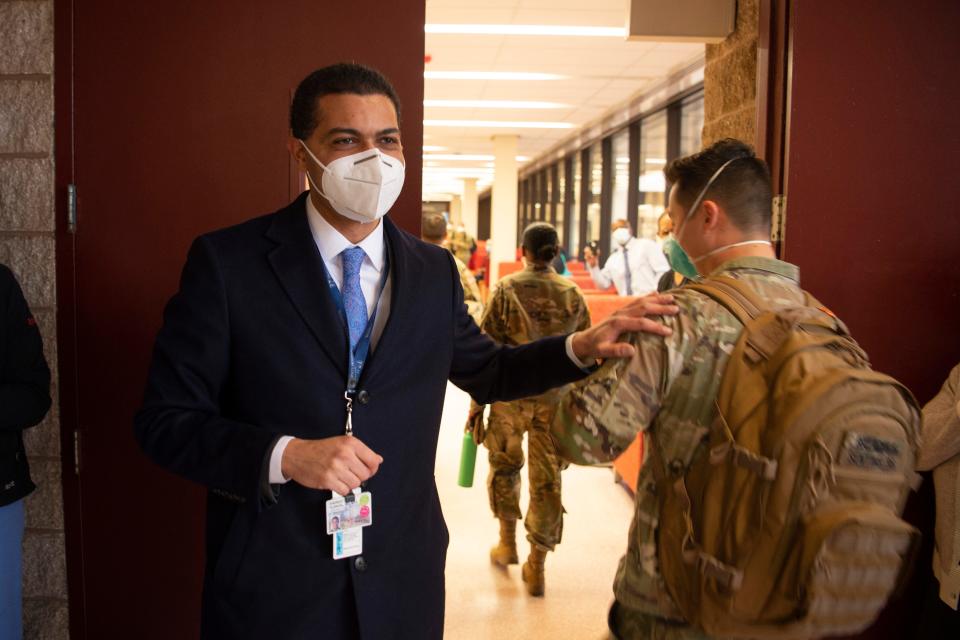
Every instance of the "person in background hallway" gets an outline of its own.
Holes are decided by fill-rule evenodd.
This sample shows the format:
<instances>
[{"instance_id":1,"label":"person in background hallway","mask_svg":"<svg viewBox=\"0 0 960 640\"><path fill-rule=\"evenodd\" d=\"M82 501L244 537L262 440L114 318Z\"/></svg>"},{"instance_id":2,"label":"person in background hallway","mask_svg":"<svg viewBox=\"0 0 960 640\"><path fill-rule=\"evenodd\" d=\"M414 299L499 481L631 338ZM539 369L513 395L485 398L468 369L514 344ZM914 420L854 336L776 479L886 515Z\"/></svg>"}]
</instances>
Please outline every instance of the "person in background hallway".
<instances>
[{"instance_id":1,"label":"person in background hallway","mask_svg":"<svg viewBox=\"0 0 960 640\"><path fill-rule=\"evenodd\" d=\"M563 512L561 500L561 470L567 466L557 455L548 430L561 392L554 390L536 397L492 404L486 432L474 438L482 442L489 452L490 472L488 483L490 506L500 525L500 542L489 552L492 562L503 567L519 562L515 533L517 520L521 518L520 505L520 473L524 464L523 435L528 434L530 500L524 524L531 547L528 559L522 568L522 578L530 595L541 596L544 592L544 563L547 552L552 551L561 540ZM557 232L550 224L533 223L523 232L522 245L525 269L501 279L492 294L480 328L500 344L522 345L544 337L562 335L588 328L591 324L588 307L579 287L570 280L559 275L551 265L559 249ZM482 405L471 410L475 432L482 427Z\"/></svg>"},{"instance_id":2,"label":"person in background hallway","mask_svg":"<svg viewBox=\"0 0 960 640\"><path fill-rule=\"evenodd\" d=\"M926 471L933 470L936 503L935 544L933 560L934 581L921 618L919 638L960 638L960 611L957 604L960 599L960 364L950 372L941 390L923 409L923 428L917 468Z\"/></svg>"},{"instance_id":3,"label":"person in background hallway","mask_svg":"<svg viewBox=\"0 0 960 640\"><path fill-rule=\"evenodd\" d=\"M570 276L571 274L567 266L567 257L564 249L560 247L557 255L552 262L551 265L559 275Z\"/></svg>"},{"instance_id":4,"label":"person in background hallway","mask_svg":"<svg viewBox=\"0 0 960 640\"><path fill-rule=\"evenodd\" d=\"M629 222L624 219L617 219L611 226L613 251L600 270L598 257L593 250L585 249L585 261L594 282L599 289L606 290L613 284L618 294L626 296L642 295L656 290L660 277L671 268L658 244L650 239L633 237Z\"/></svg>"},{"instance_id":5,"label":"person in background hallway","mask_svg":"<svg viewBox=\"0 0 960 640\"><path fill-rule=\"evenodd\" d=\"M632 347L614 342L622 330L669 331L642 315L673 310L662 296L640 300L598 327L513 348L498 345L482 333L465 309L459 275L451 253L400 230L385 214L393 212L405 177L399 98L388 80L377 71L357 64L337 64L312 72L297 87L291 105L289 150L311 187L279 211L200 236L190 248L178 291L167 305L155 346L143 404L133 423L140 446L156 464L208 488L205 573L200 626L204 640L441 638L443 632L445 556L448 538L435 483L434 466L443 401L449 379L483 403L534 395L584 377L596 358L632 354ZM372 506L372 524L359 530L326 532L325 507L362 488L360 498ZM421 216L418 193L412 209L398 214L410 218Z\"/></svg>"},{"instance_id":6,"label":"person in background hallway","mask_svg":"<svg viewBox=\"0 0 960 640\"><path fill-rule=\"evenodd\" d=\"M463 290L464 301L471 317L479 324L483 313L483 304L476 278L463 262L458 257L454 256ZM443 247L447 236L447 223L441 214L427 214L423 216L421 227L421 235L422 239L435 245Z\"/></svg>"},{"instance_id":7,"label":"person in background hallway","mask_svg":"<svg viewBox=\"0 0 960 640\"><path fill-rule=\"evenodd\" d=\"M489 289L489 281L490 277L489 270L489 254L486 249L487 240L479 240L477 243L477 248L471 256L468 266L471 271L475 276L481 288L481 293L482 299L486 298L485 294Z\"/></svg>"},{"instance_id":8,"label":"person in background hallway","mask_svg":"<svg viewBox=\"0 0 960 640\"><path fill-rule=\"evenodd\" d=\"M662 248L666 240L671 236L673 229L673 224L669 216L668 212L664 211L658 219L658 229L656 239L657 244Z\"/></svg>"},{"instance_id":9,"label":"person in background hallway","mask_svg":"<svg viewBox=\"0 0 960 640\"><path fill-rule=\"evenodd\" d=\"M4 265L0 265L0 373L0 640L19 640L22 636L21 591L22 569L22 540L24 529L24 498L34 490L22 437L23 430L41 422L50 407L50 372L44 357L41 335L13 273Z\"/></svg>"},{"instance_id":10,"label":"person in background hallway","mask_svg":"<svg viewBox=\"0 0 960 640\"><path fill-rule=\"evenodd\" d=\"M476 240L466 230L463 224L459 223L455 225L451 225L448 235L448 247L453 254L465 264L469 262L472 255L476 248Z\"/></svg>"},{"instance_id":11,"label":"person in background hallway","mask_svg":"<svg viewBox=\"0 0 960 640\"><path fill-rule=\"evenodd\" d=\"M664 319L675 330L670 338L635 336L636 357L608 363L562 399L552 429L561 457L578 464L596 464L616 459L643 430L645 451L658 446L673 473L681 477L695 457L706 455L705 436L716 418L715 400L726 364L743 327L728 310L704 294L680 288L674 294L682 314ZM701 153L674 161L664 171L670 184L669 213L676 229L675 236L702 274L724 274L745 283L774 306L804 304L797 267L777 260L769 241L771 190L768 169L747 144L729 139L718 142ZM644 464L640 471L627 551L621 560L614 583L615 600L609 614L610 633L616 640L691 640L707 636L685 622L658 569L658 522L661 504L651 464ZM650 441L650 432L657 434L655 445Z\"/></svg>"}]
</instances>

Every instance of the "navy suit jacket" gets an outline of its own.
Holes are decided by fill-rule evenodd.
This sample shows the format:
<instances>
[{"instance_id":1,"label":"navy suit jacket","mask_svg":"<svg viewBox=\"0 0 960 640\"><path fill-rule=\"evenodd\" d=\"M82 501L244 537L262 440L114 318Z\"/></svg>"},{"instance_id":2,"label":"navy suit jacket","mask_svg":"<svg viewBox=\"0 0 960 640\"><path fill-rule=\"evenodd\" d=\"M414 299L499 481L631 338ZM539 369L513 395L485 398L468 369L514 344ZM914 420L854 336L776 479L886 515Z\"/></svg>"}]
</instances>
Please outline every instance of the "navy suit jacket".
<instances>
[{"instance_id":1,"label":"navy suit jacket","mask_svg":"<svg viewBox=\"0 0 960 640\"><path fill-rule=\"evenodd\" d=\"M347 337L326 283L322 261L308 227L304 193L284 210L199 237L191 247L177 294L169 302L156 343L143 406L134 423L139 443L155 463L208 487L205 574L202 613L203 638L304 639L354 637L377 640L391 638L441 638L443 628L445 559L448 537L434 480L435 455L446 383L448 378L482 403L533 395L584 376L566 355L563 336L515 348L501 347L481 333L466 311L455 263L447 251L420 241L384 219L393 283L390 314L383 333L362 374L353 417L354 434L385 459L378 473L366 483L374 498L374 523L364 530L362 559L332 560L331 537L325 534L324 505L331 492L307 489L291 481L265 500L263 490L269 453L280 434L315 440L344 434Z\"/></svg>"}]
</instances>

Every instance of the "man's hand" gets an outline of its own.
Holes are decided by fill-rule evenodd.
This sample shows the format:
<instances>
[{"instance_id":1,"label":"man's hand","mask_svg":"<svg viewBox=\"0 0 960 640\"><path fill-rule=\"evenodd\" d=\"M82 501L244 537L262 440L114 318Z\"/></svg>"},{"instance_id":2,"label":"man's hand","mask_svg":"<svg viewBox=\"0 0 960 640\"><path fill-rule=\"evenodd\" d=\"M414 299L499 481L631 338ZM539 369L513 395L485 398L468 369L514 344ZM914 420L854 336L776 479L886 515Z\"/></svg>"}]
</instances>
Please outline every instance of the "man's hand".
<instances>
[{"instance_id":1,"label":"man's hand","mask_svg":"<svg viewBox=\"0 0 960 640\"><path fill-rule=\"evenodd\" d=\"M598 265L598 257L589 246L584 248L584 259L587 265L591 268L596 268Z\"/></svg>"},{"instance_id":2,"label":"man's hand","mask_svg":"<svg viewBox=\"0 0 960 640\"><path fill-rule=\"evenodd\" d=\"M295 439L291 440L284 451L282 459L282 472L284 476L308 488L333 490L341 495L345 495L375 474L384 458L375 453L354 436L339 436L314 440Z\"/></svg>"},{"instance_id":3,"label":"man's hand","mask_svg":"<svg viewBox=\"0 0 960 640\"><path fill-rule=\"evenodd\" d=\"M673 332L670 328L657 321L644 317L650 315L676 315L680 310L673 302L673 296L651 293L633 302L619 310L601 323L583 331L574 334L572 344L573 352L583 363L593 359L616 358L630 358L636 353L634 347L628 343L616 342L623 333L642 331L668 337Z\"/></svg>"}]
</instances>

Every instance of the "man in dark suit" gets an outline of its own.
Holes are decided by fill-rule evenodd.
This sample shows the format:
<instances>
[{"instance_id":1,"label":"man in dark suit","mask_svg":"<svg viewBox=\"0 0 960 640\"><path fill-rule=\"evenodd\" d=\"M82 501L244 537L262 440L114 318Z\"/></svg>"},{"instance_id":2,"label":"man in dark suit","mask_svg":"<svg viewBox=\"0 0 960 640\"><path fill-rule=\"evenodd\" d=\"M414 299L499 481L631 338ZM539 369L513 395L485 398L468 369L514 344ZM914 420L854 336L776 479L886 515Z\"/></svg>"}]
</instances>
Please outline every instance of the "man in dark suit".
<instances>
[{"instance_id":1,"label":"man in dark suit","mask_svg":"<svg viewBox=\"0 0 960 640\"><path fill-rule=\"evenodd\" d=\"M389 82L374 70L351 64L323 68L303 80L292 101L290 151L309 176L312 188L281 211L197 238L190 251L178 291L168 305L156 344L143 407L135 419L136 435L147 454L161 466L208 487L206 569L202 613L203 638L441 638L443 630L445 552L448 540L434 481L435 454L444 394L448 378L482 403L531 395L585 376L584 361L630 355L633 347L615 342L622 331L665 331L643 315L672 312L668 298L649 298L604 325L570 336L552 338L514 349L501 347L480 333L465 308L457 271L449 253L401 231L384 215L396 199L403 181L403 158L398 121L399 103ZM336 544L327 533L326 504L333 492L350 498L357 487L373 495L373 523L359 531L362 552L335 560Z\"/></svg>"}]
</instances>

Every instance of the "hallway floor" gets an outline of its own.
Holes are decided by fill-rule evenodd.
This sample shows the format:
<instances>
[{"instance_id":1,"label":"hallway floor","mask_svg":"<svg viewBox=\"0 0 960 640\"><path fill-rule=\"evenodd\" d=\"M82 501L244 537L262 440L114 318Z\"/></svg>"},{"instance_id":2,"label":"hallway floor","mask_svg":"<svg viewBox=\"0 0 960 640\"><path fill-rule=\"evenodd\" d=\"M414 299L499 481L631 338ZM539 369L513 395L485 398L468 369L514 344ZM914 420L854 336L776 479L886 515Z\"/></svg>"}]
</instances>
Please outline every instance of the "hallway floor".
<instances>
[{"instance_id":1,"label":"hallway floor","mask_svg":"<svg viewBox=\"0 0 960 640\"><path fill-rule=\"evenodd\" d=\"M488 470L486 450L479 447L473 488L459 488L457 480L462 431L468 411L469 396L452 385L448 386L438 449L436 475L442 507L451 536L446 565L446 610L445 637L451 640L557 639L598 640L606 638L606 613L612 598L612 583L617 564L625 548L633 501L626 489L614 483L612 469L570 466L563 474L563 501L566 511L563 542L546 560L546 595L542 598L529 597L521 580L519 564L504 571L490 564L488 550L497 540L498 526L489 509L485 484ZM522 564L530 548L519 523L517 533ZM528 488L525 468L523 474L522 507L525 512Z\"/></svg>"}]
</instances>

